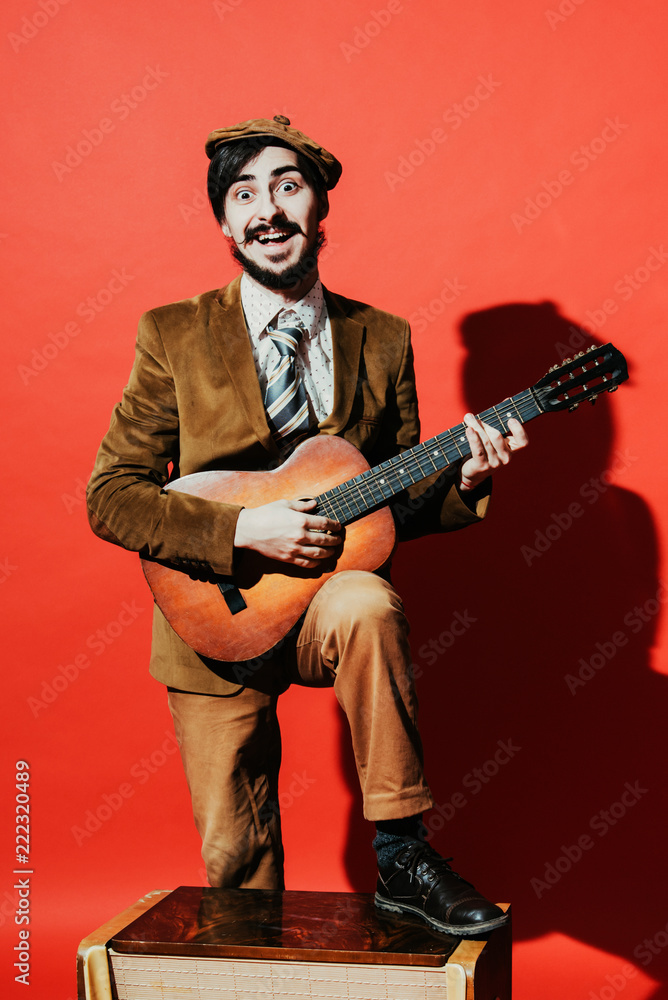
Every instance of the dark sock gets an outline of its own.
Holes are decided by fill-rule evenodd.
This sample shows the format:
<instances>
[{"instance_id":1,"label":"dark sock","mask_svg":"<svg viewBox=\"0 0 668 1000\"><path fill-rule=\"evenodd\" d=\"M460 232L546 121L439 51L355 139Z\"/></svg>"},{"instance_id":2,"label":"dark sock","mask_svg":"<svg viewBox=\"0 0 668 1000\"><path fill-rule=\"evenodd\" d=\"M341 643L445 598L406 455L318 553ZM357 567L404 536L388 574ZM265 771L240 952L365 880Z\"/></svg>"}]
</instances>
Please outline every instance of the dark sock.
<instances>
[{"instance_id":1,"label":"dark sock","mask_svg":"<svg viewBox=\"0 0 668 1000\"><path fill-rule=\"evenodd\" d=\"M426 839L427 830L422 821L422 813L401 819L381 821L376 822L376 834L373 844L377 857L379 868L385 868L392 864L399 851L410 841L422 841Z\"/></svg>"}]
</instances>

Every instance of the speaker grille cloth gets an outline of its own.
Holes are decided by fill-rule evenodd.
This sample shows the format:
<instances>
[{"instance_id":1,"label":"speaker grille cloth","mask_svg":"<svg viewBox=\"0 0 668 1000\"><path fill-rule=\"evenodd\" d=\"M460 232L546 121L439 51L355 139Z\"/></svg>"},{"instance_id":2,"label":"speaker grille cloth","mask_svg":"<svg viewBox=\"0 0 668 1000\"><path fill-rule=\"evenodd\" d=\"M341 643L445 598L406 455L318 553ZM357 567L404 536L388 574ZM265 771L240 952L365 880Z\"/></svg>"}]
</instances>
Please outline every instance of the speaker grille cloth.
<instances>
[{"instance_id":1,"label":"speaker grille cloth","mask_svg":"<svg viewBox=\"0 0 668 1000\"><path fill-rule=\"evenodd\" d=\"M257 996L267 1000L307 1000L435 1000L466 1000L466 976L462 965L448 964L439 969L401 966L295 962L260 962L218 959L203 959L121 954L111 951L110 959L119 1000L251 1000Z\"/></svg>"}]
</instances>

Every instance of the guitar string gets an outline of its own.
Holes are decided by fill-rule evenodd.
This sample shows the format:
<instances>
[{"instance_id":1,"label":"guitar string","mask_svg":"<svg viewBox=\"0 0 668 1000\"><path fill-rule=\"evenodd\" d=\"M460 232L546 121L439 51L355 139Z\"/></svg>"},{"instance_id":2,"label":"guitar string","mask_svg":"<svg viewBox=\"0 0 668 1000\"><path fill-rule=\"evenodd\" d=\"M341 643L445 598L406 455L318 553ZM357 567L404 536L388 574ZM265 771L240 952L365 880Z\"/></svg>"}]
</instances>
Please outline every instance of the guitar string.
<instances>
[{"instance_id":1,"label":"guitar string","mask_svg":"<svg viewBox=\"0 0 668 1000\"><path fill-rule=\"evenodd\" d=\"M360 514L370 500L375 504L383 504L388 498L383 491L375 494L371 490L379 485L376 480L394 478L399 490L391 489L390 497L406 487L451 464L450 456L441 452L446 461L446 466L437 465L427 453L427 446L443 449L442 439L449 435L451 440L450 446L456 448L457 454L451 457L454 461L471 453L467 448L465 454L460 446L460 440L465 440L465 424L459 424L389 460L387 466L367 470L361 474L359 481L349 480L326 491L317 498L322 509L331 514L326 505L330 503L336 505L339 501L349 508L347 513ZM524 422L533 418L542 412L531 394L531 390L526 390L516 396L503 401L499 406L511 404ZM505 433L503 420L494 406L478 415L490 424L499 423L498 429ZM417 459L419 451L435 467L425 474ZM370 495L369 499L364 497L361 489L366 486ZM400 475L408 477L409 483L402 482ZM360 493L364 507L359 508ZM418 478L414 479L411 473L418 473ZM351 503L356 507L350 511ZM457 432L459 440L454 439ZM396 470L394 466L404 467Z\"/></svg>"},{"instance_id":2,"label":"guitar string","mask_svg":"<svg viewBox=\"0 0 668 1000\"><path fill-rule=\"evenodd\" d=\"M422 480L433 472L439 471L458 458L470 453L469 448L461 449L459 440L455 440L453 430L465 430L464 424L409 449L411 454L404 453L391 460L388 466L366 470L357 481L351 480L338 485L321 495L320 503L324 510L328 502L335 504L340 503L358 515L368 505L370 500L373 504L382 504L406 486ZM455 449L456 453L451 455L447 453L448 444L442 440L448 435L451 437L450 447ZM445 466L441 463L436 463L433 458L434 454L446 459ZM378 488L386 484L390 491L389 498L386 491ZM428 462L429 470L427 473L420 460ZM503 424L497 413L497 419L503 430ZM525 407L525 416L532 419ZM359 507L360 499L364 507ZM538 415L539 410L532 415Z\"/></svg>"}]
</instances>

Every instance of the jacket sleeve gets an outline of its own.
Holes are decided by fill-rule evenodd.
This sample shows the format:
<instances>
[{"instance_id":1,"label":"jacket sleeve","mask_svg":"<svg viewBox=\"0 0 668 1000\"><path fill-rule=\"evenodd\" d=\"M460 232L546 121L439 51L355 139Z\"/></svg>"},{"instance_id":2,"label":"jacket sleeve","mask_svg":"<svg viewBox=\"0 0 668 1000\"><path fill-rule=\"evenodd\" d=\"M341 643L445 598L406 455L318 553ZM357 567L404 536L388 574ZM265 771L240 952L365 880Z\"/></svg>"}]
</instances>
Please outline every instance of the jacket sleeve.
<instances>
[{"instance_id":1,"label":"jacket sleeve","mask_svg":"<svg viewBox=\"0 0 668 1000\"><path fill-rule=\"evenodd\" d=\"M229 575L233 572L233 539L240 506L213 501L164 488L172 472L178 476L179 450L179 416L173 377L155 318L148 312L140 320L134 365L121 402L114 409L109 430L101 444L87 491L88 514L92 529L99 537L148 557L167 561L179 566Z\"/></svg>"},{"instance_id":2,"label":"jacket sleeve","mask_svg":"<svg viewBox=\"0 0 668 1000\"><path fill-rule=\"evenodd\" d=\"M442 471L435 473L410 488L398 497L392 507L399 539L403 541L429 534L457 530L480 521L486 516L491 490L491 478L487 479L475 490L460 495L458 487L460 461ZM394 454L398 453L419 443L420 431L413 356L409 327L406 323L403 354L396 383L395 397L399 418L396 423L397 430Z\"/></svg>"}]
</instances>

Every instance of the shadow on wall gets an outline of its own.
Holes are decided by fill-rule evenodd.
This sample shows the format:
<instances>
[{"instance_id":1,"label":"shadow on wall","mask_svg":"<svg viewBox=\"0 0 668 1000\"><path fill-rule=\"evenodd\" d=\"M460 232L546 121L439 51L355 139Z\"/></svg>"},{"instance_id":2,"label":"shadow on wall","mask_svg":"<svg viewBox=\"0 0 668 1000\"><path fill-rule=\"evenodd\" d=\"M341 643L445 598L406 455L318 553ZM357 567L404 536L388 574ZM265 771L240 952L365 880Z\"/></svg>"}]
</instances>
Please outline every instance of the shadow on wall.
<instances>
[{"instance_id":1,"label":"shadow on wall","mask_svg":"<svg viewBox=\"0 0 668 1000\"><path fill-rule=\"evenodd\" d=\"M487 522L460 532L402 545L392 572L411 622L427 773L437 805L427 817L433 843L443 854L455 856L454 867L493 897L514 903L516 941L557 931L628 959L659 981L666 981L668 905L663 894L666 815L664 737L668 693L666 679L652 670L650 655L659 615L668 592L658 579L655 530L647 505L632 489L636 462L650 460L640 431L630 449L616 446L613 421L615 396L604 396L594 408L585 403L577 413L549 415L530 424L531 447L497 475ZM467 407L477 412L535 383L550 365L598 341L561 315L553 302L505 304L466 316L460 327L467 354L462 377ZM372 827L361 820L358 789L345 721L342 726L343 759L356 804L351 814L347 865L354 887L368 892L373 886ZM457 611L467 623L458 636L449 628ZM461 414L444 414L442 429L461 420Z\"/></svg>"}]
</instances>

